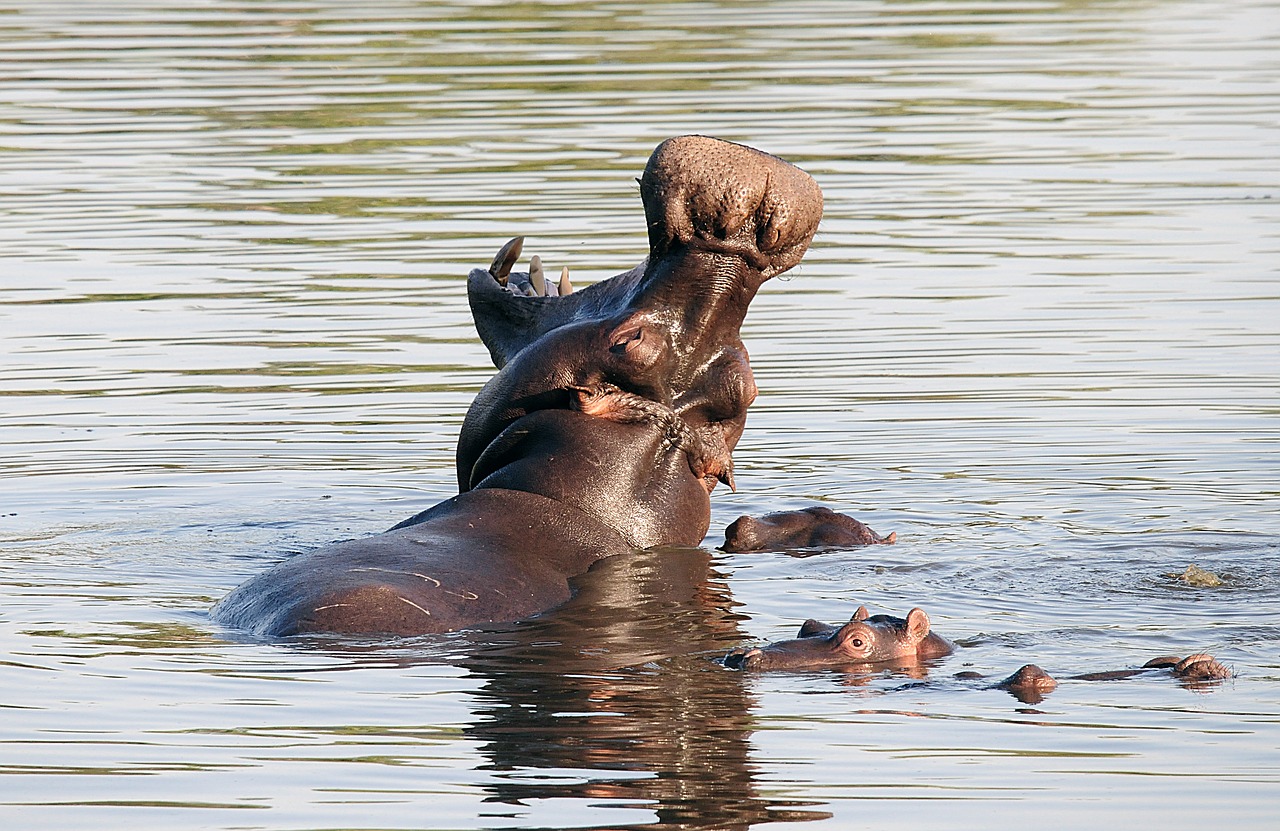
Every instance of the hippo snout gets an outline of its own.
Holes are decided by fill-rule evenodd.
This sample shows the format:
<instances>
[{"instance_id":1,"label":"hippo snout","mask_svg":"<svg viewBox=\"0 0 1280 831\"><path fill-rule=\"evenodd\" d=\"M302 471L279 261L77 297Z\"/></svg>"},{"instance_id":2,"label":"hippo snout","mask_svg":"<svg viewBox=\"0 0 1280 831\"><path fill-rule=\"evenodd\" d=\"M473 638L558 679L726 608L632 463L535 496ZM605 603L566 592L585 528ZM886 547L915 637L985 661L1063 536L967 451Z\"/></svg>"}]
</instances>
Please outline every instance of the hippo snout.
<instances>
[{"instance_id":1,"label":"hippo snout","mask_svg":"<svg viewBox=\"0 0 1280 831\"><path fill-rule=\"evenodd\" d=\"M745 648L732 650L724 659L724 665L730 668L747 670L756 669L764 662L764 652L759 648Z\"/></svg>"}]
</instances>

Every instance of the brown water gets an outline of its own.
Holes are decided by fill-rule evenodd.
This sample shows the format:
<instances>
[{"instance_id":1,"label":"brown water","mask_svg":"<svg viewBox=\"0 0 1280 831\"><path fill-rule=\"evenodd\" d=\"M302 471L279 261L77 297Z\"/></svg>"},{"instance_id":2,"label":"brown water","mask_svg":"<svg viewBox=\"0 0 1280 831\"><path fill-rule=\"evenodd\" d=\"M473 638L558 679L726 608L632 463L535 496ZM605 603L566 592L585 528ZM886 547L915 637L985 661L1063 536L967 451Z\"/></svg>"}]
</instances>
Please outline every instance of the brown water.
<instances>
[{"instance_id":1,"label":"brown water","mask_svg":"<svg viewBox=\"0 0 1280 831\"><path fill-rule=\"evenodd\" d=\"M0 812L14 828L735 828L794 819L823 827L1090 827L1116 820L1170 827L1273 828L1280 788L1280 5L1273 2L774 2L604 3L42 2L0 9ZM762 392L737 455L739 493L715 495L716 530L738 515L818 503L853 512L900 543L809 558L714 553L715 544L619 559L588 576L570 609L497 636L313 647L245 643L208 620L209 603L287 553L383 529L451 493L453 440L466 407L491 370L471 327L462 278L511 235L585 283L635 264L645 243L634 177L660 139L687 131L744 141L802 164L824 187L828 215L804 266L762 290L744 330ZM741 675L709 660L737 643L789 635L804 618L844 619L859 603L900 614L917 604L965 647L918 679L898 673ZM951 677L962 668L1001 674L1031 660L1062 676L1203 649L1217 653L1238 678L1198 692L1157 676L1120 683L1067 682L1036 707ZM1223 575L1221 588L1190 588L1162 576L1193 563Z\"/></svg>"}]
</instances>

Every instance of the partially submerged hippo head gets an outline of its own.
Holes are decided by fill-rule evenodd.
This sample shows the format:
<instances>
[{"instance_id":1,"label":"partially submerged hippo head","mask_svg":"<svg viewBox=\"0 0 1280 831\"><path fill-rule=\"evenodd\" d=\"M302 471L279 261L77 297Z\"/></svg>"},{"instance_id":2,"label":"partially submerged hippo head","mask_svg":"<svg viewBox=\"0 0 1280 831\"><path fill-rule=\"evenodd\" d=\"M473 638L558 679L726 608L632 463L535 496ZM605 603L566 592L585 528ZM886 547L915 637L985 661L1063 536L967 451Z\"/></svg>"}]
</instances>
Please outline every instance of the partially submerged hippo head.
<instances>
[{"instance_id":1,"label":"partially submerged hippo head","mask_svg":"<svg viewBox=\"0 0 1280 831\"><path fill-rule=\"evenodd\" d=\"M604 518L639 546L700 542L709 524L709 494L718 481L734 487L732 456L756 389L739 330L748 306L762 283L799 263L823 213L821 192L811 177L785 161L753 149L707 137L687 136L666 140L654 151L639 182L648 226L650 256L637 268L573 293L566 279L557 287L547 282L537 261L528 273L511 272L522 245L515 239L500 251L491 268L471 271L467 289L477 329L499 371L478 395L464 422L457 451L458 484L462 493L478 487L532 491Z\"/></svg>"},{"instance_id":2,"label":"partially submerged hippo head","mask_svg":"<svg viewBox=\"0 0 1280 831\"><path fill-rule=\"evenodd\" d=\"M1233 676L1232 671L1208 653L1197 653L1183 658L1176 656L1161 656L1147 661L1139 668L1093 672L1068 676L1068 680L1097 681L1123 680L1139 676L1154 670L1169 670L1171 675L1179 680L1184 687L1196 691L1205 691ZM1021 702L1028 704L1037 704L1058 687L1058 680L1035 664L1026 664L1006 678L994 684L995 688L1006 690ZM976 673L965 672L956 674L956 678L982 678Z\"/></svg>"},{"instance_id":3,"label":"partially submerged hippo head","mask_svg":"<svg viewBox=\"0 0 1280 831\"><path fill-rule=\"evenodd\" d=\"M724 550L728 552L773 551L790 549L847 547L874 544L893 544L896 540L896 531L883 537L857 519L822 506L815 506L799 510L770 513L761 517L741 516L726 528Z\"/></svg>"},{"instance_id":4,"label":"partially submerged hippo head","mask_svg":"<svg viewBox=\"0 0 1280 831\"><path fill-rule=\"evenodd\" d=\"M955 647L948 640L930 631L930 621L923 609L913 608L905 619L886 615L870 616L865 606L860 606L848 623L838 628L812 619L804 623L797 638L775 642L765 646L733 651L725 659L726 666L751 670L797 669L892 662L909 663L950 654Z\"/></svg>"}]
</instances>

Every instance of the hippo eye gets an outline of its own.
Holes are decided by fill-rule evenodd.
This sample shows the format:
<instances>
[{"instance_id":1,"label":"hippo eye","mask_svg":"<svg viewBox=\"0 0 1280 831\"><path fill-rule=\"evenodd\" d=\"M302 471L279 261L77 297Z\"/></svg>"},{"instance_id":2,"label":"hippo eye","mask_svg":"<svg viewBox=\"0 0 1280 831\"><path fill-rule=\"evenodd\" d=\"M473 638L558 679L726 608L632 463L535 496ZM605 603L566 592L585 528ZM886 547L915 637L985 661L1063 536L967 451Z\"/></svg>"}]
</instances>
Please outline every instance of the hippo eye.
<instances>
[{"instance_id":1,"label":"hippo eye","mask_svg":"<svg viewBox=\"0 0 1280 831\"><path fill-rule=\"evenodd\" d=\"M864 643L862 639L858 638L853 638L850 642L853 647L858 648L863 647Z\"/></svg>"},{"instance_id":2,"label":"hippo eye","mask_svg":"<svg viewBox=\"0 0 1280 831\"><path fill-rule=\"evenodd\" d=\"M610 348L610 351L621 354L631 351L640 344L643 339L643 328L639 326L617 334Z\"/></svg>"},{"instance_id":3,"label":"hippo eye","mask_svg":"<svg viewBox=\"0 0 1280 831\"><path fill-rule=\"evenodd\" d=\"M777 246L781 238L781 233L776 226L768 225L760 235L759 246L763 251L770 251Z\"/></svg>"}]
</instances>

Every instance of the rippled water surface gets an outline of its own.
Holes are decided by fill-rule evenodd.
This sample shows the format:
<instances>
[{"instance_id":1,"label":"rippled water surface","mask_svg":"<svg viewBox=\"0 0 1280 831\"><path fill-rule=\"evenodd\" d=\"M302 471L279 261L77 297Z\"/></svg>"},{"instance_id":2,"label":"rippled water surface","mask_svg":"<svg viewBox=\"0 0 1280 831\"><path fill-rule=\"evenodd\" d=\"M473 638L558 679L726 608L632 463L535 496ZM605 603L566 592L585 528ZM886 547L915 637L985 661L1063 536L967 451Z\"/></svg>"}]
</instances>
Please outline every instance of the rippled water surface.
<instances>
[{"instance_id":1,"label":"rippled water surface","mask_svg":"<svg viewBox=\"0 0 1280 831\"><path fill-rule=\"evenodd\" d=\"M18 828L737 828L789 820L824 827L1092 827L1117 820L1166 827L1274 828L1280 777L1280 4L1241 2L535 2L87 2L10 2L0 12L0 812ZM519 628L424 642L287 645L246 642L209 621L209 604L286 554L383 529L452 493L452 446L466 406L492 370L471 325L462 277L511 236L586 283L634 265L646 248L635 178L658 140L684 131L717 135L775 152L811 171L826 193L826 220L803 266L760 292L743 331L762 391L737 454L739 493L717 493L707 547L617 558L584 577L569 608ZM742 675L709 660L741 642L789 635L804 618L845 619L859 603L900 614L918 604L963 648L923 673ZM720 554L718 530L735 516L816 503L854 512L898 544L808 557ZM1036 706L952 676L963 669L1002 675L1031 660L1062 676L1205 649L1238 675L1199 691L1158 676L1113 683L1067 682ZM1219 588L1192 588L1168 577L1194 563L1223 577Z\"/></svg>"}]
</instances>

